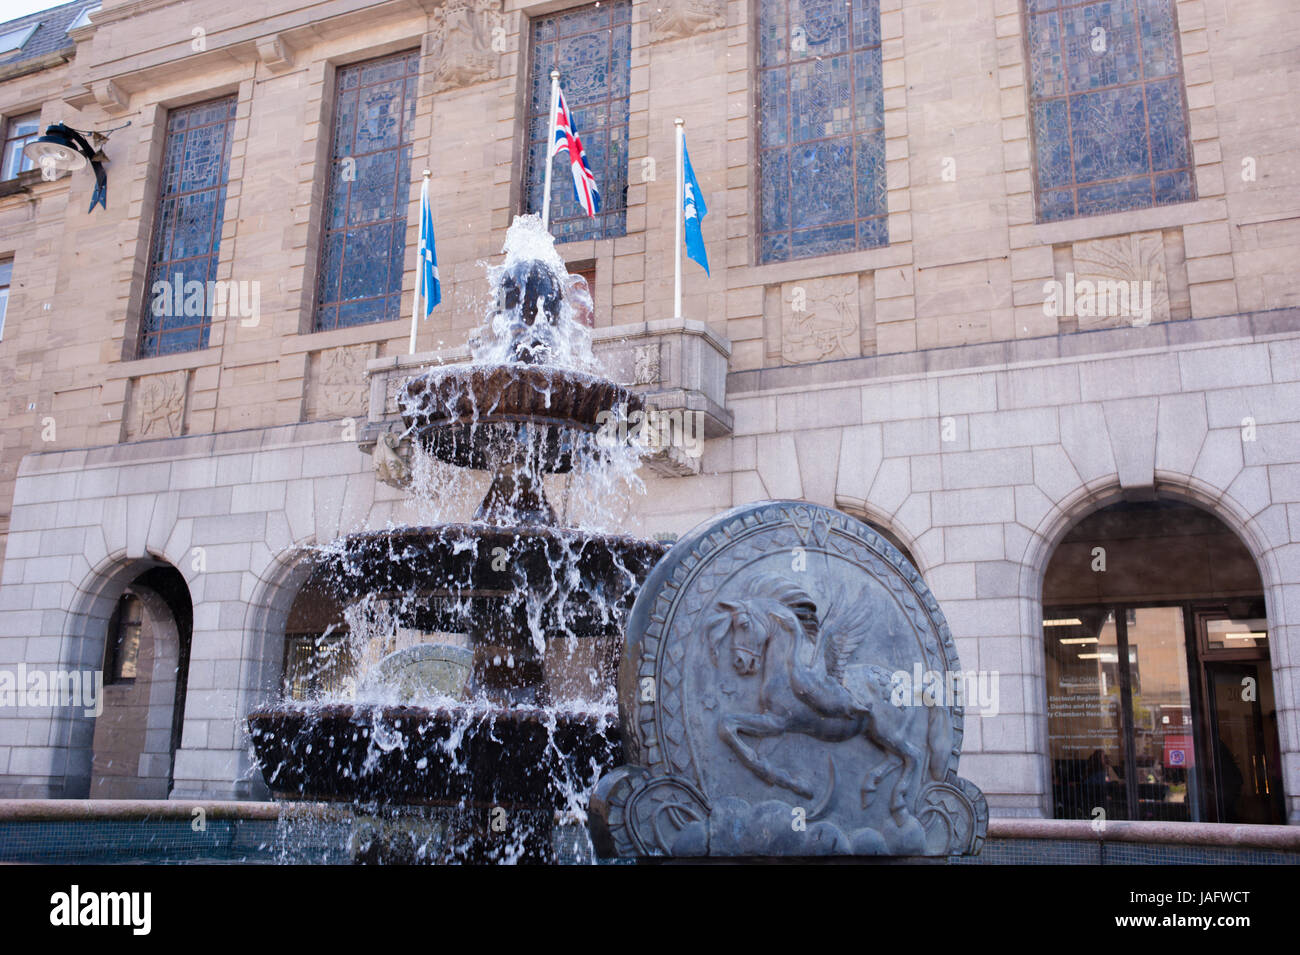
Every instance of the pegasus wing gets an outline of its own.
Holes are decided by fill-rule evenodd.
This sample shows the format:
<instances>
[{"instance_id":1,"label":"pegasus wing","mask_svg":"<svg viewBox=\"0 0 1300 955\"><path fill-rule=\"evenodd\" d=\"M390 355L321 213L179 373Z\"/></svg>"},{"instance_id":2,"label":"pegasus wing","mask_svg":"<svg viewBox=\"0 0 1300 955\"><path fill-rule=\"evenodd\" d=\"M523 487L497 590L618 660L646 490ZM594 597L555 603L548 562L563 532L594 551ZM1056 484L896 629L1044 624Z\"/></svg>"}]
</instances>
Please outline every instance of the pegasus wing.
<instances>
[{"instance_id":1,"label":"pegasus wing","mask_svg":"<svg viewBox=\"0 0 1300 955\"><path fill-rule=\"evenodd\" d=\"M867 616L853 613L852 603L846 596L843 590L839 590L831 598L821 622L820 628L825 644L827 674L843 685L845 668L856 650L862 644L869 632L870 625Z\"/></svg>"}]
</instances>

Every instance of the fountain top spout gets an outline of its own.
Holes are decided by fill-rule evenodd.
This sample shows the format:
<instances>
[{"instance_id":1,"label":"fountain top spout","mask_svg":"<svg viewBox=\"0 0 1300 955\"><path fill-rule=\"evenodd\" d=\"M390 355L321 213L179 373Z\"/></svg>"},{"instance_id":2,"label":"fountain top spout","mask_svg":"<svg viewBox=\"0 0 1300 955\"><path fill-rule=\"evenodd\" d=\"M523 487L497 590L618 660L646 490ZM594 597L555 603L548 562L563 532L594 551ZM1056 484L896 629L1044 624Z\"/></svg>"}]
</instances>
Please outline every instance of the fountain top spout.
<instances>
[{"instance_id":1,"label":"fountain top spout","mask_svg":"<svg viewBox=\"0 0 1300 955\"><path fill-rule=\"evenodd\" d=\"M503 249L505 260L487 271L494 304L486 323L472 334L471 353L476 364L542 364L588 372L597 371L589 335L581 319L591 314L591 300L584 278L570 275L554 244L554 239L535 215L517 216L507 233Z\"/></svg>"},{"instance_id":2,"label":"fountain top spout","mask_svg":"<svg viewBox=\"0 0 1300 955\"><path fill-rule=\"evenodd\" d=\"M548 362L553 346L552 342L560 317L562 299L562 281L547 264L537 261L520 263L502 277L498 290L497 310L504 315L510 342L510 356L515 361L527 364L544 364Z\"/></svg>"}]
</instances>

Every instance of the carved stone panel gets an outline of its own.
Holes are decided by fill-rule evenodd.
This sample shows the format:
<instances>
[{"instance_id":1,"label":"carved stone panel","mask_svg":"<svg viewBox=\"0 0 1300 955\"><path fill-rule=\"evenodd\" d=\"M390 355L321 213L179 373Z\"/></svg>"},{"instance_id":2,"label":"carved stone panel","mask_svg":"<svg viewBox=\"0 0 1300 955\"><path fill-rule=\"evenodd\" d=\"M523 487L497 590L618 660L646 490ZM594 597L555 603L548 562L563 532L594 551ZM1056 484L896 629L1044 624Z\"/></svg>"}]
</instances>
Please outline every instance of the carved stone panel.
<instances>
[{"instance_id":1,"label":"carved stone panel","mask_svg":"<svg viewBox=\"0 0 1300 955\"><path fill-rule=\"evenodd\" d=\"M830 508L794 501L770 501L733 508L681 538L650 574L633 607L618 679L626 764L598 781L589 809L596 850L605 856L943 856L978 853L987 829L988 805L977 787L957 774L963 731L964 677L951 634L936 600L915 569L895 548L860 522Z\"/></svg>"},{"instance_id":2,"label":"carved stone panel","mask_svg":"<svg viewBox=\"0 0 1300 955\"><path fill-rule=\"evenodd\" d=\"M1147 232L1078 242L1073 244L1073 273L1065 276L1062 305L1066 308L1065 314L1077 317L1079 329L1141 325L1170 320L1169 286L1166 273L1164 244L1160 232Z\"/></svg>"},{"instance_id":3,"label":"carved stone panel","mask_svg":"<svg viewBox=\"0 0 1300 955\"><path fill-rule=\"evenodd\" d=\"M384 413L388 415L395 415L399 413L398 394L404 392L409 377L401 375L394 375L386 380L385 387L385 398Z\"/></svg>"},{"instance_id":4,"label":"carved stone panel","mask_svg":"<svg viewBox=\"0 0 1300 955\"><path fill-rule=\"evenodd\" d=\"M497 78L500 53L504 52L504 22L501 0L448 0L444 5L435 9L430 17L433 24L429 37L428 54L430 59L431 87L433 92L462 87Z\"/></svg>"},{"instance_id":5,"label":"carved stone panel","mask_svg":"<svg viewBox=\"0 0 1300 955\"><path fill-rule=\"evenodd\" d=\"M368 380L366 376L366 362L375 356L375 344L365 343L322 351L312 355L306 401L306 415L308 419L324 419L366 416L368 403Z\"/></svg>"},{"instance_id":6,"label":"carved stone panel","mask_svg":"<svg viewBox=\"0 0 1300 955\"><path fill-rule=\"evenodd\" d=\"M780 307L781 358L786 365L860 356L861 344L857 275L821 278L788 283L781 286Z\"/></svg>"},{"instance_id":7,"label":"carved stone panel","mask_svg":"<svg viewBox=\"0 0 1300 955\"><path fill-rule=\"evenodd\" d=\"M599 359L605 371L613 379L626 385L657 385L665 382L668 361L663 352L665 346L656 339L640 344L620 344L614 347L601 349Z\"/></svg>"},{"instance_id":8,"label":"carved stone panel","mask_svg":"<svg viewBox=\"0 0 1300 955\"><path fill-rule=\"evenodd\" d=\"M179 437L184 431L189 371L179 370L174 372L145 376L134 380L131 389L131 406L126 418L126 441Z\"/></svg>"},{"instance_id":9,"label":"carved stone panel","mask_svg":"<svg viewBox=\"0 0 1300 955\"><path fill-rule=\"evenodd\" d=\"M686 37L725 26L726 20L725 0L656 0L651 13L651 42Z\"/></svg>"},{"instance_id":10,"label":"carved stone panel","mask_svg":"<svg viewBox=\"0 0 1300 955\"><path fill-rule=\"evenodd\" d=\"M633 352L633 384L654 384L659 382L661 378L661 371L660 344L656 342L636 346Z\"/></svg>"}]
</instances>

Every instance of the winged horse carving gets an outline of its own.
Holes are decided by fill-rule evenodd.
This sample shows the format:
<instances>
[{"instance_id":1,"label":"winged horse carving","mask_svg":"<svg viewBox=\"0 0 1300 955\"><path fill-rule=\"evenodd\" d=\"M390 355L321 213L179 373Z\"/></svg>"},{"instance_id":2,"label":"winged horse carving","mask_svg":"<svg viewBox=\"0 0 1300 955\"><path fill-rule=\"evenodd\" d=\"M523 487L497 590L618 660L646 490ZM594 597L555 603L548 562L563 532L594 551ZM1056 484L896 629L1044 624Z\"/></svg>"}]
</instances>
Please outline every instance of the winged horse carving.
<instances>
[{"instance_id":1,"label":"winged horse carving","mask_svg":"<svg viewBox=\"0 0 1300 955\"><path fill-rule=\"evenodd\" d=\"M848 665L870 631L871 621L867 616L852 613L842 592L834 594L819 617L817 604L805 589L779 574L767 573L750 578L738 600L717 600L706 619L705 631L714 665L728 665L741 677L760 676L759 711L725 713L718 725L718 733L730 749L761 779L812 800L812 787L764 758L753 746L757 740L797 733L827 742L840 742L863 735L887 754L865 777L860 791L863 809L884 775L901 763L901 770L891 792L889 809L900 825L908 812L914 768L925 759L931 779L943 781L953 740L951 716L944 707L929 706L924 749L915 742L915 707L901 707L891 702L891 673L878 665L857 667L850 687Z\"/></svg>"}]
</instances>

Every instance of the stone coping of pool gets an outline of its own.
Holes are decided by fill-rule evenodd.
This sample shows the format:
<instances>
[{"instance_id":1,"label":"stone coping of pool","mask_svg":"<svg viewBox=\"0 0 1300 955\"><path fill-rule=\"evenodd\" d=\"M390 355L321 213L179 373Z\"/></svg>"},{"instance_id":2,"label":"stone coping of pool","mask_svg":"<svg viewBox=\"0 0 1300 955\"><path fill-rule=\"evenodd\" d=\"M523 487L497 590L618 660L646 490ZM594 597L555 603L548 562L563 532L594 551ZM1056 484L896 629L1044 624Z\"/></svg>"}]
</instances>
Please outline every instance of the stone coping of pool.
<instances>
[{"instance_id":1,"label":"stone coping of pool","mask_svg":"<svg viewBox=\"0 0 1300 955\"><path fill-rule=\"evenodd\" d=\"M987 838L1002 840L1036 839L1169 844L1196 846L1248 847L1286 851L1300 851L1300 825L1291 826L1147 821L1107 821L1099 833L1090 820L1058 820L992 817L989 821ZM339 815L342 805L311 802L288 803L245 801L64 799L0 799L0 822L75 821L114 819L190 819L198 807L210 818L275 820L287 806L302 814Z\"/></svg>"},{"instance_id":2,"label":"stone coping of pool","mask_svg":"<svg viewBox=\"0 0 1300 955\"><path fill-rule=\"evenodd\" d=\"M1067 820L1012 818L990 818L987 838L1001 840L1038 839L1167 844L1202 846L1246 847L1287 851L1300 851L1300 826L1230 824L1197 822L1108 820L1102 825L1086 820Z\"/></svg>"}]
</instances>

